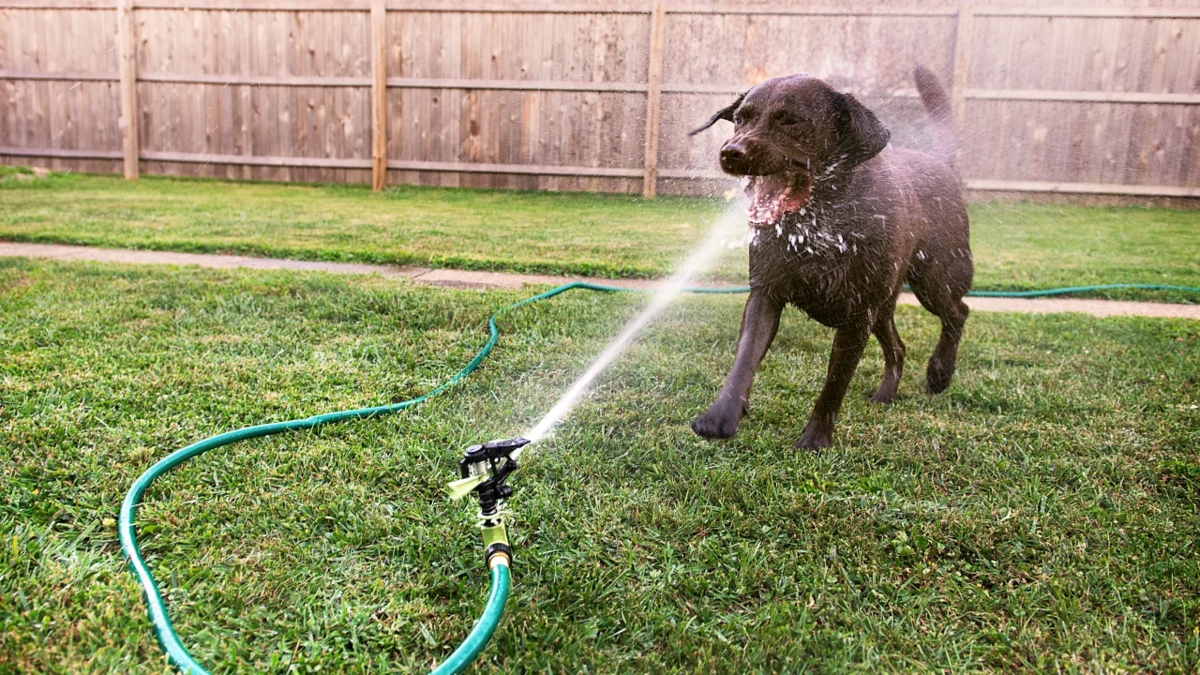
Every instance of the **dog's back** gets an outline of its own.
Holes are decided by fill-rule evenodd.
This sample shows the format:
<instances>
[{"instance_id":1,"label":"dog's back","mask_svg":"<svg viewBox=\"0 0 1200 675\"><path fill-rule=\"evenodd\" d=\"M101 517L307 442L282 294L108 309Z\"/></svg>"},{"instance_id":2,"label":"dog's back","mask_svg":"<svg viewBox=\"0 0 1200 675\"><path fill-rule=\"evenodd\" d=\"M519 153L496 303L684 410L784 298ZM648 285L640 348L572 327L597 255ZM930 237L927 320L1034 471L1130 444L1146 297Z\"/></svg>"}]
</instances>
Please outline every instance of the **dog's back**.
<instances>
[{"instance_id":1,"label":"dog's back","mask_svg":"<svg viewBox=\"0 0 1200 675\"><path fill-rule=\"evenodd\" d=\"M958 345L969 310L962 299L973 284L973 257L970 249L969 220L962 192L960 175L956 169L958 144L951 102L934 74L921 65L913 72L917 88L933 124L934 140L932 152L928 154L910 150L893 150L876 158L889 165L889 174L913 195L907 214L911 224L911 245L906 252L908 268L904 278L924 308L937 316L942 322L942 335L927 367L926 387L932 393L939 393L948 386L955 368Z\"/></svg>"},{"instance_id":2,"label":"dog's back","mask_svg":"<svg viewBox=\"0 0 1200 675\"><path fill-rule=\"evenodd\" d=\"M969 222L961 187L961 179L956 169L958 142L950 99L934 74L922 65L914 70L914 81L933 126L933 147L929 153L890 147L861 168L872 174L872 182L885 184L892 200L890 212L907 221L908 241L898 241L902 248L899 256L908 261L908 273L901 278L912 286L926 308L941 316L929 303L939 306L962 297L970 287L974 275L969 239ZM943 287L941 293L930 287L936 283Z\"/></svg>"}]
</instances>

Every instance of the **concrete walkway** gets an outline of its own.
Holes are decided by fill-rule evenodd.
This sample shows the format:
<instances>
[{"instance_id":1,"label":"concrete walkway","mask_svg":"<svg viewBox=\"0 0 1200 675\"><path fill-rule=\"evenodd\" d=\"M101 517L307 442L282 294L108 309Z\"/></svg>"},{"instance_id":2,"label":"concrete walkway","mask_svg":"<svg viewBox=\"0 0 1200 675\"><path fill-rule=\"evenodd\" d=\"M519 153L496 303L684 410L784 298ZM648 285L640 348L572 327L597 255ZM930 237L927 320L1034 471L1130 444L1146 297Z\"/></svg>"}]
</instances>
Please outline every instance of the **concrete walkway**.
<instances>
[{"instance_id":1,"label":"concrete walkway","mask_svg":"<svg viewBox=\"0 0 1200 675\"><path fill-rule=\"evenodd\" d=\"M462 288L495 288L518 289L528 285L559 285L579 278L544 275L530 275L399 266L272 259L242 256L181 253L143 250L109 249L75 246L0 242L0 257L23 257L75 261L87 261L223 268L277 269L354 274L377 274L388 277L400 277L424 284ZM985 311L1035 313L1040 314L1071 312L1099 317L1116 316L1174 317L1200 320L1200 305L1062 298L1031 299L987 298L969 297L966 302L974 310ZM657 282L645 280L582 279L627 288L653 288ZM900 304L917 305L916 298L907 292L900 296Z\"/></svg>"}]
</instances>

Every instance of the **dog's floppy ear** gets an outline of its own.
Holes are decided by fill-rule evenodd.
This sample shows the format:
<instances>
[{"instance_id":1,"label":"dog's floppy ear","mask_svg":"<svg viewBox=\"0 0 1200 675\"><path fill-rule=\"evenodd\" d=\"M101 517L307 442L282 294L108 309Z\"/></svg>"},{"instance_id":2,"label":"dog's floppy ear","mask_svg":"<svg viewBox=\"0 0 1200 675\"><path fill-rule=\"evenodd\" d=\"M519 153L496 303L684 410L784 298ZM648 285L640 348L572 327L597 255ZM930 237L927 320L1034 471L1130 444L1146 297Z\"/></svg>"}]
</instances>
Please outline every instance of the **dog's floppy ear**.
<instances>
[{"instance_id":1,"label":"dog's floppy ear","mask_svg":"<svg viewBox=\"0 0 1200 675\"><path fill-rule=\"evenodd\" d=\"M703 125L689 132L688 135L693 136L709 128L722 119L733 122L733 112L740 106L747 93L743 93L730 105L718 111Z\"/></svg>"},{"instance_id":2,"label":"dog's floppy ear","mask_svg":"<svg viewBox=\"0 0 1200 675\"><path fill-rule=\"evenodd\" d=\"M839 151L846 156L846 160L853 167L875 156L886 147L890 139L890 132L869 109L864 106L852 94L837 94L839 112Z\"/></svg>"}]
</instances>

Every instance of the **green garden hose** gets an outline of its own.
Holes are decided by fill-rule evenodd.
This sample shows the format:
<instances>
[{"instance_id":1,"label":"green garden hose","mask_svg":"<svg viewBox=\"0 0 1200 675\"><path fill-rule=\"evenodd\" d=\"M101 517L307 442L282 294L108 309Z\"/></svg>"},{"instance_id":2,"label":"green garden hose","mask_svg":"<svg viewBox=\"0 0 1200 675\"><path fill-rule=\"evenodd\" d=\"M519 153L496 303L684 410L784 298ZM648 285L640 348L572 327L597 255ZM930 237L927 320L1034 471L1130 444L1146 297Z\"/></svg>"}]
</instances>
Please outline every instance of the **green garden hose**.
<instances>
[{"instance_id":1,"label":"green garden hose","mask_svg":"<svg viewBox=\"0 0 1200 675\"><path fill-rule=\"evenodd\" d=\"M484 611L467 637L461 644L445 661L432 671L430 675L451 675L459 673L466 669L486 646L497 628L508 596L511 583L511 572L506 559L502 562L496 562L491 565L491 589Z\"/></svg>"},{"instance_id":2,"label":"green garden hose","mask_svg":"<svg viewBox=\"0 0 1200 675\"><path fill-rule=\"evenodd\" d=\"M1134 284L1113 284L1067 287L1040 290L1020 291L971 291L966 295L978 297L1029 298L1054 296L1106 290L1129 289L1178 291L1183 292L1200 293L1200 288L1195 287L1155 284Z\"/></svg>"},{"instance_id":3,"label":"green garden hose","mask_svg":"<svg viewBox=\"0 0 1200 675\"><path fill-rule=\"evenodd\" d=\"M301 419L253 426L217 435L175 451L146 470L134 483L123 500L118 525L122 551L144 591L149 617L156 636L172 665L187 675L207 675L207 671L191 657L172 626L159 588L139 549L134 526L138 507L148 487L160 476L193 458L211 450L237 442L284 432L310 429L328 424L391 414L409 408L445 391L474 371L493 349L500 336L495 318L509 311L578 288L596 291L616 292L630 289L583 282L572 282L507 306L494 313L488 320L489 339L467 365L442 384L422 396L393 404L328 413ZM492 587L485 611L466 640L434 673L441 675L461 672L484 647L498 624L509 589L510 571L506 565L496 564L491 569ZM694 293L739 293L748 289L698 289L686 289Z\"/></svg>"},{"instance_id":4,"label":"green garden hose","mask_svg":"<svg viewBox=\"0 0 1200 675\"><path fill-rule=\"evenodd\" d=\"M467 365L443 383L425 394L409 400L387 405L334 412L301 419L253 426L217 435L175 451L146 470L134 483L123 500L118 525L122 550L145 595L149 617L158 640L172 665L187 675L207 675L207 671L191 657L172 626L159 588L139 549L134 526L138 507L147 489L158 477L193 458L211 450L240 441L292 431L310 429L332 423L369 418L398 412L418 404L449 389L475 370L493 349L499 338L496 317L512 310L576 289L609 292L637 290L585 282L571 282L501 308L488 319L489 339ZM466 639L433 673L443 675L462 672L485 647L499 623L511 584L511 574L506 556L503 560L490 559L491 588L485 609ZM972 291L970 295L985 297L1036 297L1122 288L1182 291L1200 293L1200 288L1142 284L1116 284L1030 291ZM748 286L723 288L688 288L683 292L703 294L735 294L750 291Z\"/></svg>"}]
</instances>

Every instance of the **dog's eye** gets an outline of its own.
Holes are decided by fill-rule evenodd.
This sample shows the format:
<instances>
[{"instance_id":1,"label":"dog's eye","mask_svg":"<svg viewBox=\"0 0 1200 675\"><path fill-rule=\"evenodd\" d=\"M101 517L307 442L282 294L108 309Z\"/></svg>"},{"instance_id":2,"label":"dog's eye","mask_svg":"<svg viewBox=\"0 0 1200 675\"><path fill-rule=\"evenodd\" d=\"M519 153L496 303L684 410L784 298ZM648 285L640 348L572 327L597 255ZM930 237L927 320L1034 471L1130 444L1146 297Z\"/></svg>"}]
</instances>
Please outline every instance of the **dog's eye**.
<instances>
[{"instance_id":1,"label":"dog's eye","mask_svg":"<svg viewBox=\"0 0 1200 675\"><path fill-rule=\"evenodd\" d=\"M755 116L757 112L756 108L750 105L743 105L736 110L732 116L732 120L736 125L746 123L752 120Z\"/></svg>"},{"instance_id":2,"label":"dog's eye","mask_svg":"<svg viewBox=\"0 0 1200 675\"><path fill-rule=\"evenodd\" d=\"M778 124L786 126L791 126L799 124L801 121L799 117L789 112L782 111L774 114L775 122Z\"/></svg>"}]
</instances>

